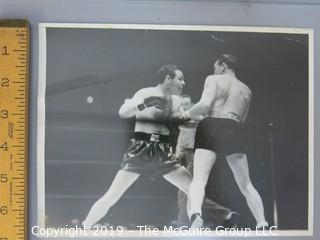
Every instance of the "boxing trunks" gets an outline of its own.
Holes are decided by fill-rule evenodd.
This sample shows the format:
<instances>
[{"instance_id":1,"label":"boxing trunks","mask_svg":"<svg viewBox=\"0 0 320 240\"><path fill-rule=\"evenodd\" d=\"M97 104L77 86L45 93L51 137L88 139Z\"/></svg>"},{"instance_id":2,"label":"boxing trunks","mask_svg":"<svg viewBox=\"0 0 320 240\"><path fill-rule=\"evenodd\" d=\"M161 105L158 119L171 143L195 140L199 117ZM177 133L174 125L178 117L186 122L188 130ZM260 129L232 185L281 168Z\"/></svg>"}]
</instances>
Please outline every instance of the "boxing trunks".
<instances>
[{"instance_id":1,"label":"boxing trunks","mask_svg":"<svg viewBox=\"0 0 320 240\"><path fill-rule=\"evenodd\" d=\"M229 155L235 153L245 153L245 141L244 137L242 124L232 119L224 118L220 118L210 117L204 119L199 123L196 134L195 141L195 149L199 148L204 149L210 150L220 155L224 156Z\"/></svg>"},{"instance_id":2,"label":"boxing trunks","mask_svg":"<svg viewBox=\"0 0 320 240\"><path fill-rule=\"evenodd\" d=\"M153 179L160 176L164 175L176 169L181 166L179 162L173 158L172 148L169 142L169 137L165 135L155 134L149 134L141 132L135 132L133 137L131 139L130 144L127 151L124 155L123 160L121 167L122 170L138 173L144 175Z\"/></svg>"}]
</instances>

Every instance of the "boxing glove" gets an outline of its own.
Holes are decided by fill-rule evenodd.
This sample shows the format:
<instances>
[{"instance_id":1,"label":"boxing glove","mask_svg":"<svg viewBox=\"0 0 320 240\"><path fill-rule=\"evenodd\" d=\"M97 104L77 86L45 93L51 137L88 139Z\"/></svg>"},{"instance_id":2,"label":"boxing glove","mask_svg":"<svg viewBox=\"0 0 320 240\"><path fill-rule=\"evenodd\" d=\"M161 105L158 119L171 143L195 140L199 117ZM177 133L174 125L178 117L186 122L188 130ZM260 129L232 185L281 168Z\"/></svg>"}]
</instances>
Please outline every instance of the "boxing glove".
<instances>
[{"instance_id":1,"label":"boxing glove","mask_svg":"<svg viewBox=\"0 0 320 240\"><path fill-rule=\"evenodd\" d=\"M166 101L161 97L156 96L153 96L145 98L141 104L137 105L137 109L140 111L144 110L146 108L151 107L155 107L159 109L164 109L166 104Z\"/></svg>"}]
</instances>

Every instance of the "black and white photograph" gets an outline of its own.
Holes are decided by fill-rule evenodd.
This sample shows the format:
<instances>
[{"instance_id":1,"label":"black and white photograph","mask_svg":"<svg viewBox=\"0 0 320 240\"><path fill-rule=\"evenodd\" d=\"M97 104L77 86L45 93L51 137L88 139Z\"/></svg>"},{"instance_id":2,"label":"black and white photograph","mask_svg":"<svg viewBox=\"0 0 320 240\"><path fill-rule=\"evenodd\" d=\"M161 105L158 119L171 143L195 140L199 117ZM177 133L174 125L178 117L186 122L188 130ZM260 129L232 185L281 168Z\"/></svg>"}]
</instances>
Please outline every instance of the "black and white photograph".
<instances>
[{"instance_id":1,"label":"black and white photograph","mask_svg":"<svg viewBox=\"0 0 320 240\"><path fill-rule=\"evenodd\" d=\"M286 28L176 25L43 23L39 25L39 73L37 169L38 189L38 227L31 230L48 229L61 229L60 235L69 234L68 229L88 230L92 236L110 235L115 236L169 236L177 235L216 236L278 235L291 236L311 236L313 231L313 187L314 183L313 132L313 32L309 29Z\"/></svg>"}]
</instances>

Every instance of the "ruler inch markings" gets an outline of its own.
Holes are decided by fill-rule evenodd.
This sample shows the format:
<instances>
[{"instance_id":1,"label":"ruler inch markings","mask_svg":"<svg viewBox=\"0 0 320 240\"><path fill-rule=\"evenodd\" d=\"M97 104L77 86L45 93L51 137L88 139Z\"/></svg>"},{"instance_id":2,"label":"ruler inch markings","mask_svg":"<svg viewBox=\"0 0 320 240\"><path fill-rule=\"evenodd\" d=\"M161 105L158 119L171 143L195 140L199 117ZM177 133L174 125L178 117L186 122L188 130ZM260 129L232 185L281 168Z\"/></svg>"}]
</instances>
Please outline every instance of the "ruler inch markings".
<instances>
[{"instance_id":1,"label":"ruler inch markings","mask_svg":"<svg viewBox=\"0 0 320 240\"><path fill-rule=\"evenodd\" d=\"M10 84L4 88L0 88L1 100L6 103L6 109L8 112L6 119L0 118L0 125L4 127L4 131L0 131L0 139L9 142L9 148L5 150L13 161L0 161L1 173L6 174L11 187L1 189L0 203L9 203L7 209L10 214L6 221L1 220L0 229L0 239L13 240L21 239L26 240L28 235L27 226L28 205L27 201L28 199L27 194L28 186L27 182L28 178L28 137L29 125L28 120L29 108L28 110L29 96L29 48L29 24L26 20L14 19L0 19L0 66L2 70L1 74L10 80ZM2 159L2 149L0 149L0 156ZM13 132L10 136L8 133Z\"/></svg>"}]
</instances>

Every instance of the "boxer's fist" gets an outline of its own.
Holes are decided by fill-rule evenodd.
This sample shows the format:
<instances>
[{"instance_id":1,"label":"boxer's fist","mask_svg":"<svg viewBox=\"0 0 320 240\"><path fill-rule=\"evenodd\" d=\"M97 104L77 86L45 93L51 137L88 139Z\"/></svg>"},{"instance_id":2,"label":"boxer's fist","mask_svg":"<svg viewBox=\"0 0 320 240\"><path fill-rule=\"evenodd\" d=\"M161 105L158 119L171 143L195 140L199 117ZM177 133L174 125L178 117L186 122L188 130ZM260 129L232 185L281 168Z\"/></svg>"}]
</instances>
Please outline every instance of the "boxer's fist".
<instances>
[{"instance_id":1,"label":"boxer's fist","mask_svg":"<svg viewBox=\"0 0 320 240\"><path fill-rule=\"evenodd\" d=\"M152 97L148 97L144 99L143 103L146 108L151 107L155 107L159 109L164 109L166 104L166 102L164 98L156 96L150 96Z\"/></svg>"},{"instance_id":2,"label":"boxer's fist","mask_svg":"<svg viewBox=\"0 0 320 240\"><path fill-rule=\"evenodd\" d=\"M189 111L186 111L182 112L182 113L180 117L181 118L186 121L190 121L191 119L190 112Z\"/></svg>"}]
</instances>

